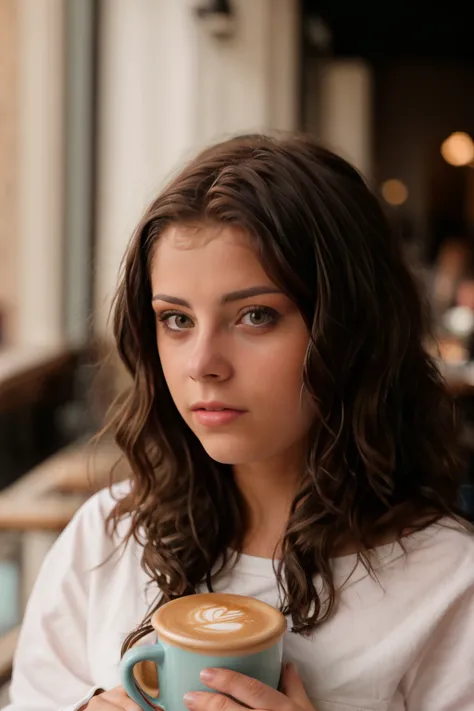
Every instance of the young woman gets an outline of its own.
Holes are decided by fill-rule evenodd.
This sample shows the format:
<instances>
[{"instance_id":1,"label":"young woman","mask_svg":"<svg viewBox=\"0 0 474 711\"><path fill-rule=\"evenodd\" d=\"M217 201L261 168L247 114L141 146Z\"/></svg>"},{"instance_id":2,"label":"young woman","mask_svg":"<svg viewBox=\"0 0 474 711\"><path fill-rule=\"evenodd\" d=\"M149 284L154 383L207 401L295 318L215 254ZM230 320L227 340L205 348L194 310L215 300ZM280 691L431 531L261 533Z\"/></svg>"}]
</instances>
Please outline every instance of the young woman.
<instances>
[{"instance_id":1,"label":"young woman","mask_svg":"<svg viewBox=\"0 0 474 711\"><path fill-rule=\"evenodd\" d=\"M15 663L10 711L48 710L131 711L137 707L119 686L118 665L122 651L151 633L150 614L166 600L212 589L254 596L281 608L288 619L284 674L279 692L221 670L207 684L223 694L186 699L191 711L240 711L247 707L269 711L402 711L466 711L474 709L474 537L456 509L460 472L452 407L440 376L424 348L425 322L417 290L377 202L353 167L307 138L246 136L211 147L189 164L149 207L129 246L115 303L115 334L119 353L134 382L113 423L116 439L130 465L130 480L91 498L62 534L45 561L28 606Z\"/></svg>"}]
</instances>

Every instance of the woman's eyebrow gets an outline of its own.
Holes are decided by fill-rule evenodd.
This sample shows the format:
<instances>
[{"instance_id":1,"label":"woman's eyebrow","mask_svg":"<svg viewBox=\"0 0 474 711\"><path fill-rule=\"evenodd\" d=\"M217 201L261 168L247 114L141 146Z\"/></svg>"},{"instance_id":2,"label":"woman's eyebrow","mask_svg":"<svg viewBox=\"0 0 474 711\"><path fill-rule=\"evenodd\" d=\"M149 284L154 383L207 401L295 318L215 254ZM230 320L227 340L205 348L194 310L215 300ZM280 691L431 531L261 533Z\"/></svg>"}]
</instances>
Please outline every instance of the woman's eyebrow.
<instances>
[{"instance_id":1,"label":"woman's eyebrow","mask_svg":"<svg viewBox=\"0 0 474 711\"><path fill-rule=\"evenodd\" d=\"M260 295L269 294L281 294L282 292L278 288L270 286L257 286L231 292L223 296L221 300L222 304L245 299ZM186 308L192 308L186 300L173 296L161 293L153 294L152 302L160 300L176 305L182 306Z\"/></svg>"}]
</instances>

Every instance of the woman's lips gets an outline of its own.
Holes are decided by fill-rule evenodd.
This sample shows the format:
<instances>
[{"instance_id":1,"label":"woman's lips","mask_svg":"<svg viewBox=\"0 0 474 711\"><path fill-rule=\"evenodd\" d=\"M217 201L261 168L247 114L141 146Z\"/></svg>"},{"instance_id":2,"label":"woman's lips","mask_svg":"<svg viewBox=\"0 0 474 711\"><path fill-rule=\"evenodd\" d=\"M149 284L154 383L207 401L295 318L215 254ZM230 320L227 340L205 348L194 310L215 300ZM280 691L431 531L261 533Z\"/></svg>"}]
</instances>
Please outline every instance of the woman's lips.
<instances>
[{"instance_id":1,"label":"woman's lips","mask_svg":"<svg viewBox=\"0 0 474 711\"><path fill-rule=\"evenodd\" d=\"M207 427L215 427L229 424L241 416L245 414L245 412L240 410L230 409L210 410L212 409L193 409L193 418L200 424Z\"/></svg>"}]
</instances>

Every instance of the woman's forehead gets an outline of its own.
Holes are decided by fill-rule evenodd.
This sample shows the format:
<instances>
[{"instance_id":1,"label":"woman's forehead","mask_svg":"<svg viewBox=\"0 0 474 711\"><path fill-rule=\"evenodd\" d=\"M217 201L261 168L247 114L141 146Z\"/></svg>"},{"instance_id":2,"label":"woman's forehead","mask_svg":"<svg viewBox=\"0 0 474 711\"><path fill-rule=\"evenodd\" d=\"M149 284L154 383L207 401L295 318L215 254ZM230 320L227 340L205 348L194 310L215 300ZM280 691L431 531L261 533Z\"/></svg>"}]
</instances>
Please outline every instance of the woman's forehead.
<instances>
[{"instance_id":1,"label":"woman's forehead","mask_svg":"<svg viewBox=\"0 0 474 711\"><path fill-rule=\"evenodd\" d=\"M227 292L252 286L272 283L266 273L249 236L239 227L231 225L172 225L160 238L155 248L150 267L150 273L153 291L183 290L194 291L210 290Z\"/></svg>"},{"instance_id":2,"label":"woman's forehead","mask_svg":"<svg viewBox=\"0 0 474 711\"><path fill-rule=\"evenodd\" d=\"M196 222L174 223L168 226L159 237L156 247L158 250L160 244L166 243L177 249L197 249L205 246L209 243L215 240L220 240L229 244L238 244L244 246L252 247L253 243L251 237L240 225L210 221L203 221L201 222Z\"/></svg>"}]
</instances>

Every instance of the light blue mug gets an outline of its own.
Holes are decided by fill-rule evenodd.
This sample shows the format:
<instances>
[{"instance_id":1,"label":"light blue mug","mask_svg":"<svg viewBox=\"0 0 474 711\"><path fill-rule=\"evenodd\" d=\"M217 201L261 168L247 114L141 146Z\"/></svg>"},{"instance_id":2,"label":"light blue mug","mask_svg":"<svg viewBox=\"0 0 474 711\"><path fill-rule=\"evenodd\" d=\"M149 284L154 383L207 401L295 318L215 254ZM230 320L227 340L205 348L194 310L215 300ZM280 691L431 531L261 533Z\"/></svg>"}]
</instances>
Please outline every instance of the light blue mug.
<instances>
[{"instance_id":1,"label":"light blue mug","mask_svg":"<svg viewBox=\"0 0 474 711\"><path fill-rule=\"evenodd\" d=\"M179 598L163 605L152 617L152 623L157 635L157 642L151 645L137 646L127 651L120 663L121 682L129 696L146 711L153 705L161 707L165 711L188 711L183 700L185 693L192 691L211 691L200 680L200 672L207 667L218 667L230 669L255 678L274 688L278 688L282 666L283 636L287 627L284 615L269 605L251 597L222 593L203 593Z\"/></svg>"}]
</instances>

